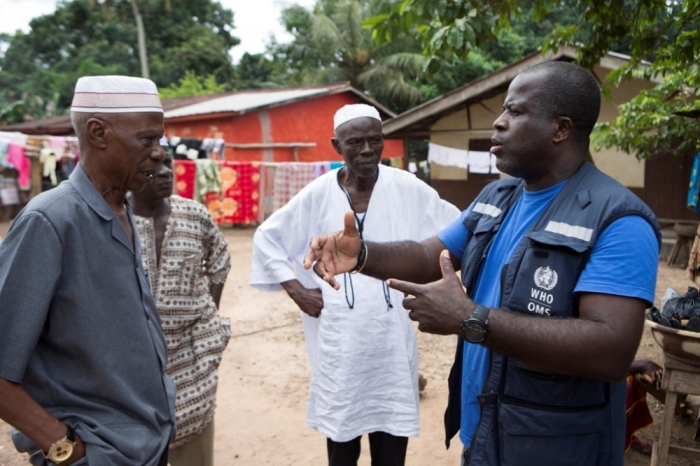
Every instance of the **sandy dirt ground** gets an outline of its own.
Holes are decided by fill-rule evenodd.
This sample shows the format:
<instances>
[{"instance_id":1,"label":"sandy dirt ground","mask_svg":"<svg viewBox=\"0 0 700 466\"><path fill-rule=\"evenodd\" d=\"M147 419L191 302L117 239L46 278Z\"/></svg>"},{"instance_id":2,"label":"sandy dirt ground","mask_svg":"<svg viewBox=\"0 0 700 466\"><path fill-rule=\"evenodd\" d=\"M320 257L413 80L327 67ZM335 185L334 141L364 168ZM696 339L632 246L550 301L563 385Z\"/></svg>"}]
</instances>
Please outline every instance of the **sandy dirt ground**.
<instances>
[{"instance_id":1,"label":"sandy dirt ground","mask_svg":"<svg viewBox=\"0 0 700 466\"><path fill-rule=\"evenodd\" d=\"M215 420L215 462L216 466L321 465L326 462L325 437L305 426L306 399L310 373L299 311L285 293L263 293L247 286L254 228L225 229L234 266L228 278L220 311L232 320L232 338L225 352L221 367L217 410ZM458 466L460 445L457 440L449 451L445 449L442 421L447 395L446 379L453 357L456 337L441 337L417 333L421 373L429 380L420 402L421 435L409 441L406 465L412 466ZM668 285L682 292L692 283L687 280L683 269L667 267L661 260L657 288L657 298ZM0 421L0 466L26 465L26 457L16 453L9 438L9 427ZM700 448L693 440L694 421L677 420L672 442ZM649 443L657 439L664 407L650 397L649 404L656 423L638 434ZM662 354L646 328L638 352L638 358L648 358L662 364ZM630 451L626 456L625 466L649 465L649 457ZM368 446L364 437L360 465L370 465ZM687 466L694 464L687 460L671 457L668 466ZM7 225L0 224L0 235L4 235Z\"/></svg>"}]
</instances>

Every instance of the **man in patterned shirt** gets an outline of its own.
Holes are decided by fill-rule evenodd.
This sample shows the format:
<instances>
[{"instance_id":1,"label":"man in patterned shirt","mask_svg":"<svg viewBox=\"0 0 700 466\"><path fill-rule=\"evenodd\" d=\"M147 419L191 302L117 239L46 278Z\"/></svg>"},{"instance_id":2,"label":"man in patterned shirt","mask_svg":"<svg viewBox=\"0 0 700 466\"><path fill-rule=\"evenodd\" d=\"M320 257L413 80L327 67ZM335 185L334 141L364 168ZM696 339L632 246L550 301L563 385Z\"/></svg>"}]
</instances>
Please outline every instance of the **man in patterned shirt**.
<instances>
[{"instance_id":1,"label":"man in patterned shirt","mask_svg":"<svg viewBox=\"0 0 700 466\"><path fill-rule=\"evenodd\" d=\"M177 391L175 406L177 435L170 445L169 462L171 466L213 466L214 415L219 363L230 336L230 320L219 315L218 308L225 281L230 268L230 259L226 241L212 217L201 204L172 194L173 186L172 157L168 153L163 162L159 164L154 182L141 191L132 193L133 208L141 241L143 263L161 319L168 349L167 373L174 381Z\"/></svg>"}]
</instances>

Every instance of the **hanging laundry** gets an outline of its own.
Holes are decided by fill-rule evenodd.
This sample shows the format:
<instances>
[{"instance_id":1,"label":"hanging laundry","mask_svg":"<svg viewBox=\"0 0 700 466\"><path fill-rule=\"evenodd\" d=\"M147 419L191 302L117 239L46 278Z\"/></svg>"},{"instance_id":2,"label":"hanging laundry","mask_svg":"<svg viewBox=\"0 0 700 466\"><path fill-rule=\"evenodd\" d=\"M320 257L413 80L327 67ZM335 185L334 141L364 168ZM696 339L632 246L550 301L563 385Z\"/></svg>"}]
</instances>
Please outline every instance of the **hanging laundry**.
<instances>
[{"instance_id":1,"label":"hanging laundry","mask_svg":"<svg viewBox=\"0 0 700 466\"><path fill-rule=\"evenodd\" d=\"M403 169L403 159L404 158L400 157L389 158L390 166L394 168Z\"/></svg>"},{"instance_id":2,"label":"hanging laundry","mask_svg":"<svg viewBox=\"0 0 700 466\"><path fill-rule=\"evenodd\" d=\"M196 159L196 166L195 200L203 204L205 204L208 193L214 193L217 195L221 195L221 183L218 163L215 161L207 159Z\"/></svg>"},{"instance_id":3,"label":"hanging laundry","mask_svg":"<svg viewBox=\"0 0 700 466\"><path fill-rule=\"evenodd\" d=\"M7 151L10 141L6 139L0 138L0 168L4 167L5 168L14 168L7 160Z\"/></svg>"},{"instance_id":4,"label":"hanging laundry","mask_svg":"<svg viewBox=\"0 0 700 466\"><path fill-rule=\"evenodd\" d=\"M45 144L47 148L48 147L54 149L54 154L57 160L61 160L66 150L66 138L57 136L49 136Z\"/></svg>"},{"instance_id":5,"label":"hanging laundry","mask_svg":"<svg viewBox=\"0 0 700 466\"><path fill-rule=\"evenodd\" d=\"M49 177L52 186L56 186L58 183L56 175L57 157L55 151L56 149L47 147L41 150L39 160L43 164L43 168L42 177Z\"/></svg>"},{"instance_id":6,"label":"hanging laundry","mask_svg":"<svg viewBox=\"0 0 700 466\"><path fill-rule=\"evenodd\" d=\"M220 170L222 195L220 199L210 201L207 207L218 223L229 224L249 224L258 222L260 198L260 172L261 164L257 162L235 162L227 161L222 163Z\"/></svg>"},{"instance_id":7,"label":"hanging laundry","mask_svg":"<svg viewBox=\"0 0 700 466\"><path fill-rule=\"evenodd\" d=\"M225 143L224 139L218 139L214 140L214 145L212 155L213 158L220 160L225 160L225 153L224 155L225 147Z\"/></svg>"},{"instance_id":8,"label":"hanging laundry","mask_svg":"<svg viewBox=\"0 0 700 466\"><path fill-rule=\"evenodd\" d=\"M192 160L196 160L198 159L199 151L196 149L187 149L186 155L188 159Z\"/></svg>"},{"instance_id":9,"label":"hanging laundry","mask_svg":"<svg viewBox=\"0 0 700 466\"><path fill-rule=\"evenodd\" d=\"M330 164L330 169L332 170L340 168L344 165L344 162L340 161L331 161Z\"/></svg>"},{"instance_id":10,"label":"hanging laundry","mask_svg":"<svg viewBox=\"0 0 700 466\"><path fill-rule=\"evenodd\" d=\"M79 142L77 137L66 137L66 150L64 154L63 159L62 170L65 178L69 178L80 159L80 153Z\"/></svg>"},{"instance_id":11,"label":"hanging laundry","mask_svg":"<svg viewBox=\"0 0 700 466\"><path fill-rule=\"evenodd\" d=\"M490 155L490 173L493 174L498 174L502 173L498 169L496 165L497 160L495 155L491 154Z\"/></svg>"},{"instance_id":12,"label":"hanging laundry","mask_svg":"<svg viewBox=\"0 0 700 466\"><path fill-rule=\"evenodd\" d=\"M277 210L283 206L295 195L309 183L314 180L314 169L313 164L307 163L288 163L278 165L275 176L273 199L273 209Z\"/></svg>"},{"instance_id":13,"label":"hanging laundry","mask_svg":"<svg viewBox=\"0 0 700 466\"><path fill-rule=\"evenodd\" d=\"M31 186L30 180L31 168L30 160L26 156L24 146L21 145L15 142L11 142L8 144L7 155L7 161L14 166L15 169L18 173L18 185L20 190L29 190Z\"/></svg>"},{"instance_id":14,"label":"hanging laundry","mask_svg":"<svg viewBox=\"0 0 700 466\"><path fill-rule=\"evenodd\" d=\"M177 194L188 199L194 199L195 186L196 182L196 167L195 162L187 160L174 160L175 185Z\"/></svg>"},{"instance_id":15,"label":"hanging laundry","mask_svg":"<svg viewBox=\"0 0 700 466\"><path fill-rule=\"evenodd\" d=\"M314 179L317 178L322 175L329 171L330 171L330 162L313 162L314 175Z\"/></svg>"},{"instance_id":16,"label":"hanging laundry","mask_svg":"<svg viewBox=\"0 0 700 466\"><path fill-rule=\"evenodd\" d=\"M22 146L25 146L27 141L28 136L22 133L18 132L6 132L0 131L0 138L16 143Z\"/></svg>"},{"instance_id":17,"label":"hanging laundry","mask_svg":"<svg viewBox=\"0 0 700 466\"><path fill-rule=\"evenodd\" d=\"M468 151L468 169L469 173L482 174L489 174L491 165L491 156L490 152L484 151Z\"/></svg>"},{"instance_id":18,"label":"hanging laundry","mask_svg":"<svg viewBox=\"0 0 700 466\"><path fill-rule=\"evenodd\" d=\"M208 138L204 138L202 141L200 149L201 150L206 154L206 158L213 158L212 155L214 147L214 139Z\"/></svg>"},{"instance_id":19,"label":"hanging laundry","mask_svg":"<svg viewBox=\"0 0 700 466\"><path fill-rule=\"evenodd\" d=\"M688 208L700 214L700 152L694 158L691 171L687 201Z\"/></svg>"},{"instance_id":20,"label":"hanging laundry","mask_svg":"<svg viewBox=\"0 0 700 466\"><path fill-rule=\"evenodd\" d=\"M200 150L203 142L199 139L193 138L187 138L171 137L168 142L171 149L173 149L175 159L183 159L187 158L191 160L195 160L198 158L206 158L206 151Z\"/></svg>"},{"instance_id":21,"label":"hanging laundry","mask_svg":"<svg viewBox=\"0 0 700 466\"><path fill-rule=\"evenodd\" d=\"M74 158L79 161L80 153L79 141L77 137L66 137L66 147L65 156Z\"/></svg>"},{"instance_id":22,"label":"hanging laundry","mask_svg":"<svg viewBox=\"0 0 700 466\"><path fill-rule=\"evenodd\" d=\"M468 151L444 146L432 143L429 143L428 156L428 161L435 163L442 166L448 166L466 169L468 168Z\"/></svg>"}]
</instances>

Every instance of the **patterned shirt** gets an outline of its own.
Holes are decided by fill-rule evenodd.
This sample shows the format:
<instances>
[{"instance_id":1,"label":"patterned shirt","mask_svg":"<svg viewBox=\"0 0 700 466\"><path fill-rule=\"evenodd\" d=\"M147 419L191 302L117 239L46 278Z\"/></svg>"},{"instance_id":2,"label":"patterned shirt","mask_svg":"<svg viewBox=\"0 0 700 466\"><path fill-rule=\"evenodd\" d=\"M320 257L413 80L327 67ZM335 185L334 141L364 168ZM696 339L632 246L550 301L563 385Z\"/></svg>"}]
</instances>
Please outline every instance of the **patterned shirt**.
<instances>
[{"instance_id":1,"label":"patterned shirt","mask_svg":"<svg viewBox=\"0 0 700 466\"><path fill-rule=\"evenodd\" d=\"M175 407L177 434L170 447L175 448L185 444L197 436L212 420L215 408L215 397L218 379L218 367L230 336L230 320L221 317L209 290L209 283L224 283L230 269L230 257L225 239L212 218L203 206L197 202L174 195L170 197L170 212L161 251L160 264L157 260L154 219L135 216L141 240L143 266L148 275L152 290L161 319L168 350L168 361L166 372L174 381L177 391Z\"/></svg>"}]
</instances>

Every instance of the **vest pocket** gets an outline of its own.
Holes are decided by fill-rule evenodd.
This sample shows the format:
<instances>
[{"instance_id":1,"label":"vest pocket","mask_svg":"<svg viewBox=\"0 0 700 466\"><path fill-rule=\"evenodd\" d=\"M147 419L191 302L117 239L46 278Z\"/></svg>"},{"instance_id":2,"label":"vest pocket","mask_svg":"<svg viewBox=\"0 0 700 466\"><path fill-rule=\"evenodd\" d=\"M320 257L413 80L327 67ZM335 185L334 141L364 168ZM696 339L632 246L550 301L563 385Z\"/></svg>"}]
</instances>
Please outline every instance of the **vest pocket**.
<instances>
[{"instance_id":1,"label":"vest pocket","mask_svg":"<svg viewBox=\"0 0 700 466\"><path fill-rule=\"evenodd\" d=\"M607 415L609 404L609 385L603 382L543 371L514 360L506 359L504 367L504 374L499 392L499 414L500 452L502 465L553 465L560 464L584 466L602 464L601 458L608 450L603 446L608 428ZM560 462L562 457L567 459L565 463Z\"/></svg>"},{"instance_id":2,"label":"vest pocket","mask_svg":"<svg viewBox=\"0 0 700 466\"><path fill-rule=\"evenodd\" d=\"M547 411L501 402L499 406L500 456L500 466L546 465L587 466L605 464L605 451L604 444L606 437L601 426L605 425L605 409L578 412L573 419L571 413Z\"/></svg>"},{"instance_id":3,"label":"vest pocket","mask_svg":"<svg viewBox=\"0 0 700 466\"><path fill-rule=\"evenodd\" d=\"M566 412L575 412L602 409L609 403L609 386L604 382L567 375L557 374L539 370L517 361L508 359L505 368L505 375L500 391L501 399L511 404L531 407L542 410Z\"/></svg>"},{"instance_id":4,"label":"vest pocket","mask_svg":"<svg viewBox=\"0 0 700 466\"><path fill-rule=\"evenodd\" d=\"M587 244L573 241L565 241L545 232L532 232L527 235L530 241L516 269L510 263L506 272L507 276L506 281L514 280L510 293L504 297L502 305L511 310L527 314L545 317L554 316L574 317L575 310L573 290L586 260Z\"/></svg>"}]
</instances>

